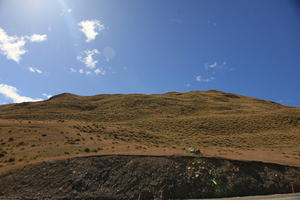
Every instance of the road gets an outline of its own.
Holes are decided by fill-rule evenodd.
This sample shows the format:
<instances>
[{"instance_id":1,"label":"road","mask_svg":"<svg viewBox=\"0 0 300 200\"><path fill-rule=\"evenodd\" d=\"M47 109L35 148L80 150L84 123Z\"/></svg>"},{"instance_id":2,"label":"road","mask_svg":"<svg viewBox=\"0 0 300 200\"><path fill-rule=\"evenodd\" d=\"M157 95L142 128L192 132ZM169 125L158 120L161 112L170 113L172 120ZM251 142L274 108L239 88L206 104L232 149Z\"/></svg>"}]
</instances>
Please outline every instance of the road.
<instances>
[{"instance_id":1,"label":"road","mask_svg":"<svg viewBox=\"0 0 300 200\"><path fill-rule=\"evenodd\" d=\"M281 194L273 195L255 196L241 197L227 198L209 199L200 199L203 200L300 200L300 193L294 193L292 194Z\"/></svg>"}]
</instances>

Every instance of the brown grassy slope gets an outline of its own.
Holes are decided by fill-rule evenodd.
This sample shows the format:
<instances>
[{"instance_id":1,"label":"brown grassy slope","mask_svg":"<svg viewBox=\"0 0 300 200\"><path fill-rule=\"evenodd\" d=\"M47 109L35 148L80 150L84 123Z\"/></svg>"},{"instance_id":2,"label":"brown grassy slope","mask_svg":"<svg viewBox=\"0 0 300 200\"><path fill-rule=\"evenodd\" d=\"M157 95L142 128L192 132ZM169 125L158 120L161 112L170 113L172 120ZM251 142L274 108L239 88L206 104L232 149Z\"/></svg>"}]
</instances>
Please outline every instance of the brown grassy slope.
<instances>
[{"instance_id":1,"label":"brown grassy slope","mask_svg":"<svg viewBox=\"0 0 300 200\"><path fill-rule=\"evenodd\" d=\"M123 95L110 95L80 96L66 93L55 96L46 101L27 103L13 104L0 106L0 118L11 119L34 119L38 120L61 119L67 120L71 119L76 120L87 120L107 122L117 121L115 122L138 119L157 118L199 117L205 117L208 115L219 115L254 114L258 114L275 111L299 111L299 109L281 105L277 103L254 98L211 90L212 91L183 93L173 92L164 94L146 95L137 94Z\"/></svg>"},{"instance_id":2,"label":"brown grassy slope","mask_svg":"<svg viewBox=\"0 0 300 200\"><path fill-rule=\"evenodd\" d=\"M300 121L300 109L298 108L281 105L274 102L216 91L208 91L204 92L197 92L179 93L175 92L158 95L142 95L138 94L124 95L112 95L80 96L66 93L53 97L49 100L40 102L13 104L0 106L0 118L5 119L48 120L74 120L100 122L120 123L124 126L132 128L140 128L145 130L157 132L163 131L174 131L187 133L192 134L218 134L241 133L250 133L269 130L284 130L288 128L299 127Z\"/></svg>"},{"instance_id":3,"label":"brown grassy slope","mask_svg":"<svg viewBox=\"0 0 300 200\"><path fill-rule=\"evenodd\" d=\"M0 167L8 165L16 161L27 162L52 157L85 154L91 151L104 153L119 152L137 152L141 153L158 152L162 154L170 152L180 153L184 147L193 146L203 149L208 148L214 148L221 152L234 150L257 150L278 151L283 158L293 159L293 164L300 165L300 108L285 106L274 102L212 90L213 91L198 91L183 93L173 92L164 94L146 95L137 94L123 95L119 94L113 95L80 96L67 93L55 96L46 101L5 105L0 106ZM12 157L15 161L10 160Z\"/></svg>"}]
</instances>

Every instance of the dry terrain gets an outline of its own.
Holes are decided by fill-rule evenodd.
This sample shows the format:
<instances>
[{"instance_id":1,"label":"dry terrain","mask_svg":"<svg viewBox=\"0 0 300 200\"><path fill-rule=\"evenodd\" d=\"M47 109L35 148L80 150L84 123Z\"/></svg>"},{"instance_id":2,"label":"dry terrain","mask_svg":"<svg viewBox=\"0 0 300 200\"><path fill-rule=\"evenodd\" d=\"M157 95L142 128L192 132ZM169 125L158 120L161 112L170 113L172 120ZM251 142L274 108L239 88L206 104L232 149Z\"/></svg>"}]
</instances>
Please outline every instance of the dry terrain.
<instances>
[{"instance_id":1,"label":"dry terrain","mask_svg":"<svg viewBox=\"0 0 300 200\"><path fill-rule=\"evenodd\" d=\"M209 91L197 91L184 93L172 92L164 94L145 95L139 94L124 95L120 94L110 95L80 96L66 93L55 96L46 101L4 105L0 106L0 174L32 163L89 155L117 154L162 155L192 155L183 149L193 147L200 149L205 156L220 157L243 160L253 160L283 164L300 167L300 108L286 106L273 102L245 96L211 90Z\"/></svg>"},{"instance_id":2,"label":"dry terrain","mask_svg":"<svg viewBox=\"0 0 300 200\"><path fill-rule=\"evenodd\" d=\"M292 186L296 192L300 190L300 168L250 161L238 161L216 158L212 158L185 156L157 156L125 155L106 155L102 156L92 156L72 158L53 162L45 162L34 165L28 165L22 169L19 169L7 174L0 175L0 179L4 184L0 184L0 197L15 199L70 199L126 200L130 199L134 200L169 199L192 199L224 197L273 194L276 193L288 193L292 192Z\"/></svg>"}]
</instances>

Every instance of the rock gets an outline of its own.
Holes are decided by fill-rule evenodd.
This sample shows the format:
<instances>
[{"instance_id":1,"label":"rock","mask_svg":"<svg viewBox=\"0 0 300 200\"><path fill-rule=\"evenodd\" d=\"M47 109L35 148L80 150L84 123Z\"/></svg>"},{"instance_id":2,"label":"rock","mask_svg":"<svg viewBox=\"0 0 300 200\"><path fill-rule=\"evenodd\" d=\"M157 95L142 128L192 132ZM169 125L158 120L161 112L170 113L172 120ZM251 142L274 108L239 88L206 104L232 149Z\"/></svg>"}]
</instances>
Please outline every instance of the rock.
<instances>
[{"instance_id":1,"label":"rock","mask_svg":"<svg viewBox=\"0 0 300 200\"><path fill-rule=\"evenodd\" d=\"M200 150L196 148L192 147L188 147L190 148L186 148L186 151L190 153L197 154L201 154Z\"/></svg>"}]
</instances>

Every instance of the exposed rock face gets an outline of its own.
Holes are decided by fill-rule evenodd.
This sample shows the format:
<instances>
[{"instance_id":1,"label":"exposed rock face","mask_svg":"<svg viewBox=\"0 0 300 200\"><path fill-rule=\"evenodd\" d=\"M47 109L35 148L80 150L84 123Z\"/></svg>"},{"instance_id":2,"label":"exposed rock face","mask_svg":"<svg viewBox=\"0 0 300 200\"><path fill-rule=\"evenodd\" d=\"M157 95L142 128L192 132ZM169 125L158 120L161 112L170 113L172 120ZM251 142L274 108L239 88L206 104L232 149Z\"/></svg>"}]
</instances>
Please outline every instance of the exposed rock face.
<instances>
[{"instance_id":1,"label":"exposed rock face","mask_svg":"<svg viewBox=\"0 0 300 200\"><path fill-rule=\"evenodd\" d=\"M257 162L246 162L220 159L216 158L169 156L128 156L108 155L106 156L99 156L75 158L29 166L0 176L0 191L2 195L24 199L41 199L45 198L54 199L127 199L169 199L221 197L267 194L282 193L290 193L292 183L295 191L300 191L300 168Z\"/></svg>"}]
</instances>

